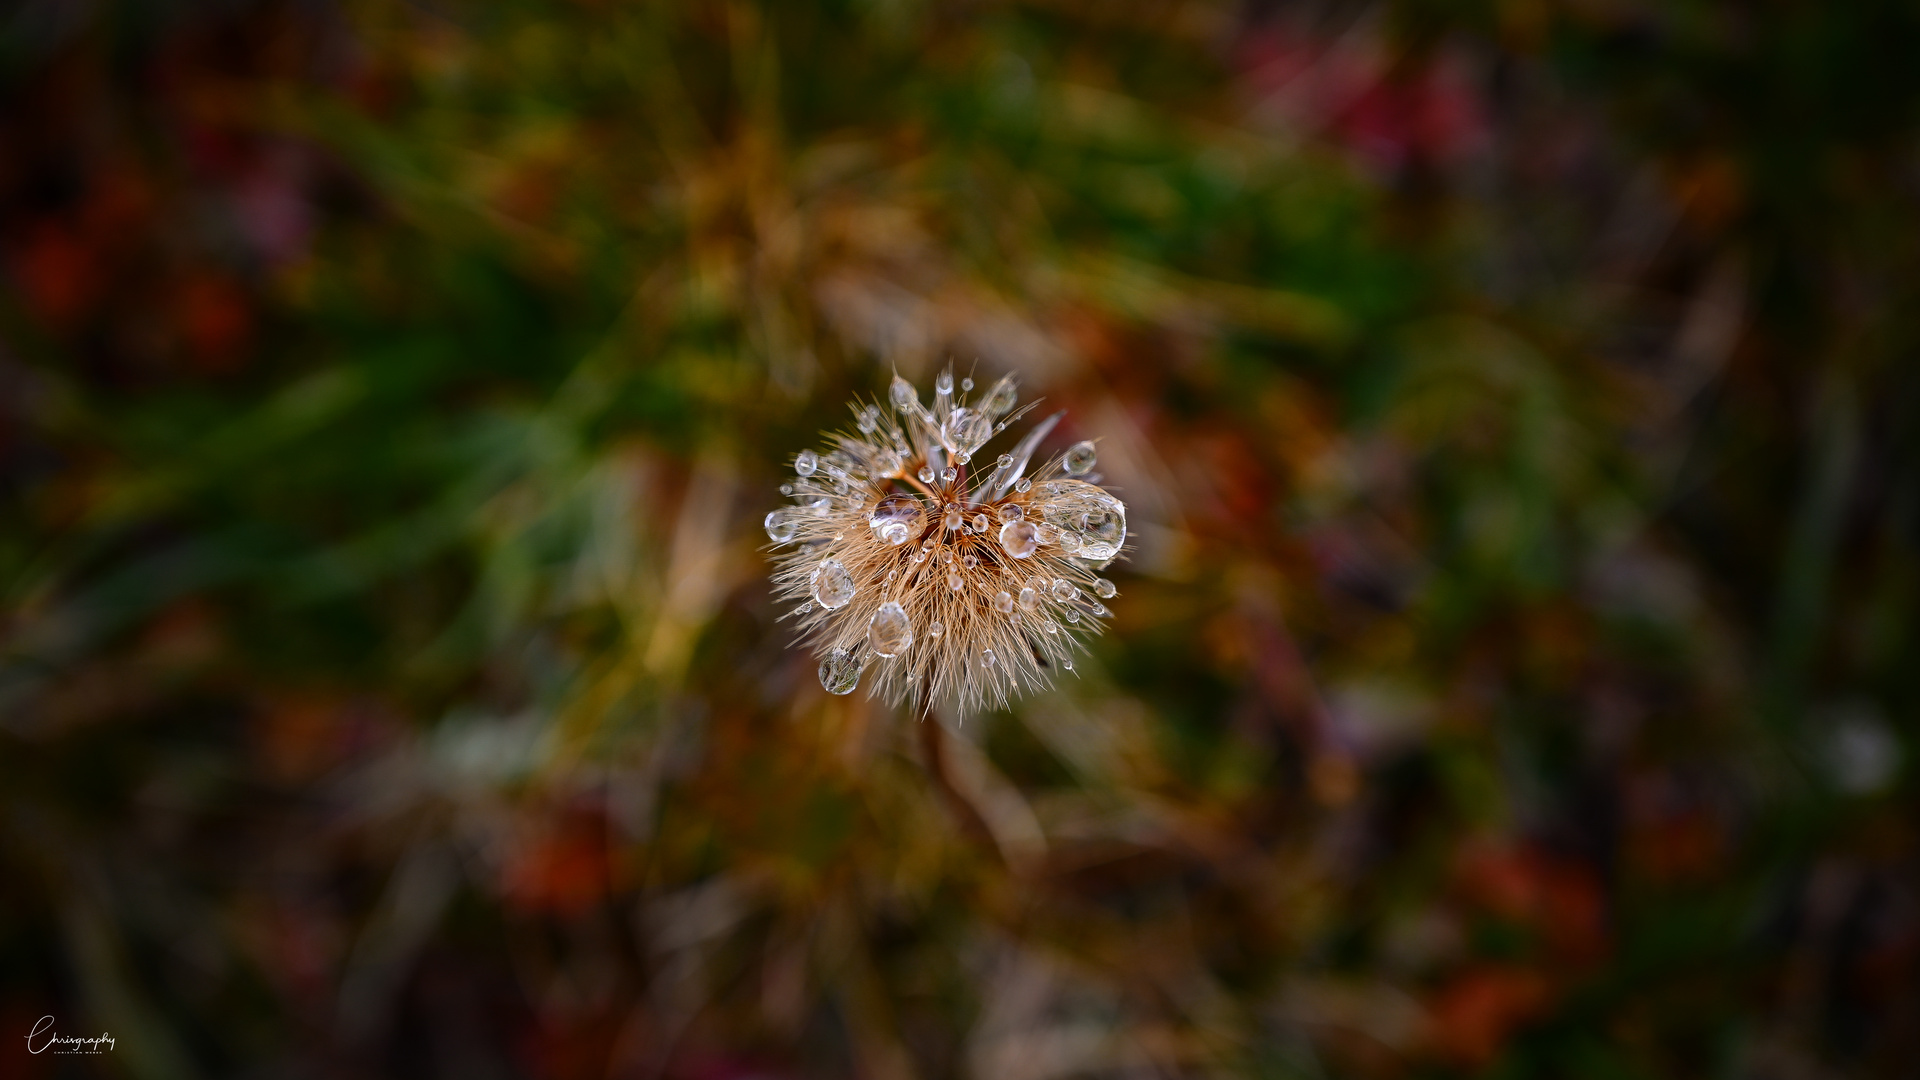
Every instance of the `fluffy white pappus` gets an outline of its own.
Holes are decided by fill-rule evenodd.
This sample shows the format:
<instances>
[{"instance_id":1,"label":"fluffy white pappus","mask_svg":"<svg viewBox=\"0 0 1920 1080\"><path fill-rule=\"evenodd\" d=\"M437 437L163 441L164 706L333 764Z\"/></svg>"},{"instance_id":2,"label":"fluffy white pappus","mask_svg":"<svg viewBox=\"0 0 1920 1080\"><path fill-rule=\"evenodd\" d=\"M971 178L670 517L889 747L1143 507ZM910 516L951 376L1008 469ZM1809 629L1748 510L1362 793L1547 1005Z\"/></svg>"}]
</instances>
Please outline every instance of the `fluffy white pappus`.
<instances>
[{"instance_id":1,"label":"fluffy white pappus","mask_svg":"<svg viewBox=\"0 0 1920 1080\"><path fill-rule=\"evenodd\" d=\"M1056 413L1032 427L1010 450L988 459L980 452L1032 407L1017 410L1014 378L1001 378L975 403L969 403L970 378L956 390L951 369L938 375L931 407L905 379L894 377L886 404L853 403L856 431L831 433L823 449L801 451L792 462L797 478L780 489L793 502L766 515L765 526L777 552L773 583L806 644L818 656L820 681L831 693L850 693L865 681L872 695L918 707L949 701L963 714L1003 705L1023 690L1048 687L1054 674L1070 670L1086 635L1101 633L1115 587L1098 573L1122 552L1126 536L1125 506L1098 484L1094 443L1078 442L1029 475L1033 453L1063 414Z\"/></svg>"}]
</instances>

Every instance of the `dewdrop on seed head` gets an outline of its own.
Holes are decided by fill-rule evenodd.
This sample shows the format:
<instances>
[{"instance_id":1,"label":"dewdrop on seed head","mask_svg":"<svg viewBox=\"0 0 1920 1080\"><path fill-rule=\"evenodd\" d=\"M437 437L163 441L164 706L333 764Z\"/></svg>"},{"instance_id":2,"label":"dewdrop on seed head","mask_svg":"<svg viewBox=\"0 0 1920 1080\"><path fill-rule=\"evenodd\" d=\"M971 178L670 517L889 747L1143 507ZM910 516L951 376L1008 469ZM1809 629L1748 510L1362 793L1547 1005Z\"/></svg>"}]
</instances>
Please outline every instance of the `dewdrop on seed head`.
<instances>
[{"instance_id":1,"label":"dewdrop on seed head","mask_svg":"<svg viewBox=\"0 0 1920 1080\"><path fill-rule=\"evenodd\" d=\"M820 685L830 693L846 695L865 682L871 695L896 703L951 702L964 715L1052 683L1090 634L1102 632L1107 609L1093 597L1111 598L1118 590L1096 574L1125 547L1125 505L1095 483L1091 442L1061 450L1041 446L1061 414L1015 431L1017 392L1011 375L991 382L976 399L972 380L956 380L950 370L939 374L927 399L904 378L894 377L881 404L854 407L857 431L840 428L794 456L786 487L794 501L767 514L763 524L773 549L775 592L818 663Z\"/></svg>"}]
</instances>

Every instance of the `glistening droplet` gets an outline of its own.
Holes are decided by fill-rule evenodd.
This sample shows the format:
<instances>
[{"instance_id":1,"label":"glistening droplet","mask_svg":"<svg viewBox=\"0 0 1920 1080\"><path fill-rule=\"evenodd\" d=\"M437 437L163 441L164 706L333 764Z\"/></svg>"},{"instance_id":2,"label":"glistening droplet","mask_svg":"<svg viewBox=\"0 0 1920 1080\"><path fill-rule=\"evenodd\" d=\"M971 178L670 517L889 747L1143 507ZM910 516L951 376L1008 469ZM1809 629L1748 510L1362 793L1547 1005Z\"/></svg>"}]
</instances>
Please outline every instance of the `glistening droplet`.
<instances>
[{"instance_id":1,"label":"glistening droplet","mask_svg":"<svg viewBox=\"0 0 1920 1080\"><path fill-rule=\"evenodd\" d=\"M1016 504L1008 503L998 508L998 516L1002 522L1009 522L1022 520L1025 516L1023 508Z\"/></svg>"},{"instance_id":2,"label":"glistening droplet","mask_svg":"<svg viewBox=\"0 0 1920 1080\"><path fill-rule=\"evenodd\" d=\"M1023 610L1031 612L1039 605L1039 595L1032 587L1022 587L1018 597L1018 604Z\"/></svg>"},{"instance_id":3,"label":"glistening droplet","mask_svg":"<svg viewBox=\"0 0 1920 1080\"><path fill-rule=\"evenodd\" d=\"M789 509L779 509L767 514L764 521L765 529L771 540L778 543L785 543L793 540L798 530L798 524Z\"/></svg>"},{"instance_id":4,"label":"glistening droplet","mask_svg":"<svg viewBox=\"0 0 1920 1080\"><path fill-rule=\"evenodd\" d=\"M819 664L818 673L821 684L828 692L838 695L850 694L857 686L860 674L860 664L848 650L835 649Z\"/></svg>"},{"instance_id":5,"label":"glistening droplet","mask_svg":"<svg viewBox=\"0 0 1920 1080\"><path fill-rule=\"evenodd\" d=\"M814 598L824 609L837 609L846 605L857 594L857 588L851 575L838 560L828 559L822 562L812 575L811 591Z\"/></svg>"},{"instance_id":6,"label":"glistening droplet","mask_svg":"<svg viewBox=\"0 0 1920 1080\"><path fill-rule=\"evenodd\" d=\"M1032 556L1039 544L1037 532L1032 524L1024 521L1012 521L1002 526L999 536L1001 545L1008 555L1019 560Z\"/></svg>"},{"instance_id":7,"label":"glistening droplet","mask_svg":"<svg viewBox=\"0 0 1920 1080\"><path fill-rule=\"evenodd\" d=\"M950 589L957 592L964 588L964 582L960 574L956 572L949 572L947 576L947 583Z\"/></svg>"},{"instance_id":8,"label":"glistening droplet","mask_svg":"<svg viewBox=\"0 0 1920 1080\"><path fill-rule=\"evenodd\" d=\"M942 520L944 527L950 531L959 529L963 523L964 515L958 505L949 505L944 512Z\"/></svg>"},{"instance_id":9,"label":"glistening droplet","mask_svg":"<svg viewBox=\"0 0 1920 1080\"><path fill-rule=\"evenodd\" d=\"M929 623L928 630L928 637L936 639L942 637L945 632L945 628L942 622L938 620L933 620Z\"/></svg>"},{"instance_id":10,"label":"glistening droplet","mask_svg":"<svg viewBox=\"0 0 1920 1080\"><path fill-rule=\"evenodd\" d=\"M950 371L943 371L936 377L935 384L936 392L944 394L951 394L954 384L954 380Z\"/></svg>"},{"instance_id":11,"label":"glistening droplet","mask_svg":"<svg viewBox=\"0 0 1920 1080\"><path fill-rule=\"evenodd\" d=\"M902 606L897 602L890 601L881 605L870 621L869 639L877 656L888 658L895 657L905 652L911 645L914 638L910 621Z\"/></svg>"},{"instance_id":12,"label":"glistening droplet","mask_svg":"<svg viewBox=\"0 0 1920 1080\"><path fill-rule=\"evenodd\" d=\"M984 648L982 651L982 662L984 666L991 668L997 664L997 656L991 648Z\"/></svg>"},{"instance_id":13,"label":"glistening droplet","mask_svg":"<svg viewBox=\"0 0 1920 1080\"><path fill-rule=\"evenodd\" d=\"M868 523L874 534L892 546L904 544L918 526L921 512L918 500L903 492L895 492L883 497L869 513Z\"/></svg>"},{"instance_id":14,"label":"glistening droplet","mask_svg":"<svg viewBox=\"0 0 1920 1080\"><path fill-rule=\"evenodd\" d=\"M911 384L901 376L895 376L890 386L890 395L892 402L897 409L904 410L909 410L918 403L916 394Z\"/></svg>"},{"instance_id":15,"label":"glistening droplet","mask_svg":"<svg viewBox=\"0 0 1920 1080\"><path fill-rule=\"evenodd\" d=\"M1099 577L1094 583L1094 592L1101 598L1111 598L1116 595L1117 589L1111 581Z\"/></svg>"},{"instance_id":16,"label":"glistening droplet","mask_svg":"<svg viewBox=\"0 0 1920 1080\"><path fill-rule=\"evenodd\" d=\"M1051 592L1054 598L1063 602L1073 599L1077 594L1076 588L1069 582L1064 579L1056 578L1051 585Z\"/></svg>"},{"instance_id":17,"label":"glistening droplet","mask_svg":"<svg viewBox=\"0 0 1920 1080\"><path fill-rule=\"evenodd\" d=\"M994 596L993 605L996 610L1002 613L1010 613L1013 609L1014 602L1011 594L1005 590L1001 590Z\"/></svg>"},{"instance_id":18,"label":"glistening droplet","mask_svg":"<svg viewBox=\"0 0 1920 1080\"><path fill-rule=\"evenodd\" d=\"M1096 450L1092 441L1082 441L1069 448L1063 458L1063 469L1068 475L1078 476L1087 472L1094 467L1096 460Z\"/></svg>"},{"instance_id":19,"label":"glistening droplet","mask_svg":"<svg viewBox=\"0 0 1920 1080\"><path fill-rule=\"evenodd\" d=\"M818 460L816 453L811 450L803 450L797 455L794 465L795 472L802 477L810 476L817 470Z\"/></svg>"},{"instance_id":20,"label":"glistening droplet","mask_svg":"<svg viewBox=\"0 0 1920 1080\"><path fill-rule=\"evenodd\" d=\"M918 477L922 483L932 483L934 479L934 472L930 466L923 465L917 472Z\"/></svg>"}]
</instances>

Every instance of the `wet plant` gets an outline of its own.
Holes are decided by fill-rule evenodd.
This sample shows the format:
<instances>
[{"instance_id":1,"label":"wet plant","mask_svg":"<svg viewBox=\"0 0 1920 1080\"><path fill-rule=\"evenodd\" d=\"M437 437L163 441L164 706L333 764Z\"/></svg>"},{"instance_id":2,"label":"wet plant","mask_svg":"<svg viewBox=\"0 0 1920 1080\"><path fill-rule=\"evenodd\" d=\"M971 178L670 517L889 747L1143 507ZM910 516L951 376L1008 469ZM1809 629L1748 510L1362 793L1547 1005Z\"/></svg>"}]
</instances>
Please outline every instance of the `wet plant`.
<instances>
[{"instance_id":1,"label":"wet plant","mask_svg":"<svg viewBox=\"0 0 1920 1080\"><path fill-rule=\"evenodd\" d=\"M854 401L855 431L831 433L820 450L802 450L792 461L796 479L781 489L793 502L766 515L765 530L779 550L773 584L808 645L818 657L820 683L833 694L851 693L864 679L875 696L919 706L951 701L963 713L1002 705L1019 692L1049 685L1054 672L1069 671L1086 635L1101 633L1116 588L1100 574L1122 551L1126 537L1125 504L1099 485L1094 443L1078 442L1028 474L1036 450L1065 413L1040 420L1006 452L987 458L981 452L1034 406L1017 409L1014 377L1002 377L975 403L971 378L956 383L950 368L936 377L931 407L908 380L895 376L885 404Z\"/></svg>"}]
</instances>

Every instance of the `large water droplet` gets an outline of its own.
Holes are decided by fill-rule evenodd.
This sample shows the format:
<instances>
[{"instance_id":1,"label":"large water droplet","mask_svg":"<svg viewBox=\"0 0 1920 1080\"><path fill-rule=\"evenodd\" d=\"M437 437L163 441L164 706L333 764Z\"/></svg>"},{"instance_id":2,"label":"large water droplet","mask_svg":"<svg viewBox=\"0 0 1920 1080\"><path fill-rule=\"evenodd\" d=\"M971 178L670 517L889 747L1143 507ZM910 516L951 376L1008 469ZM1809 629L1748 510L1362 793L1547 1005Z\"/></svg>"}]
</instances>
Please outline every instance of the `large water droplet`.
<instances>
[{"instance_id":1,"label":"large water droplet","mask_svg":"<svg viewBox=\"0 0 1920 1080\"><path fill-rule=\"evenodd\" d=\"M1011 409L1018 398L1013 378L1010 374L998 380L987 394L980 407L980 411L992 418L997 418Z\"/></svg>"},{"instance_id":2,"label":"large water droplet","mask_svg":"<svg viewBox=\"0 0 1920 1080\"><path fill-rule=\"evenodd\" d=\"M767 514L764 521L764 527L771 540L778 543L786 543L793 540L798 530L798 522L795 520L791 509L777 509Z\"/></svg>"},{"instance_id":3,"label":"large water droplet","mask_svg":"<svg viewBox=\"0 0 1920 1080\"><path fill-rule=\"evenodd\" d=\"M935 386L937 393L949 394L953 391L954 380L951 371L943 371L936 377Z\"/></svg>"},{"instance_id":4,"label":"large water droplet","mask_svg":"<svg viewBox=\"0 0 1920 1080\"><path fill-rule=\"evenodd\" d=\"M1117 555L1124 544L1126 535L1125 509L1121 501L1096 486L1078 480L1060 479L1045 482L1037 487L1037 510L1044 521L1057 531L1057 542L1071 554L1093 561L1110 559Z\"/></svg>"},{"instance_id":5,"label":"large water droplet","mask_svg":"<svg viewBox=\"0 0 1920 1080\"><path fill-rule=\"evenodd\" d=\"M988 519L984 513L976 513L970 523L971 531L976 534L983 534L987 531L989 524Z\"/></svg>"},{"instance_id":6,"label":"large water droplet","mask_svg":"<svg viewBox=\"0 0 1920 1080\"><path fill-rule=\"evenodd\" d=\"M810 476L815 472L818 466L818 459L816 453L811 450L803 450L797 455L794 465L795 472L802 477Z\"/></svg>"},{"instance_id":7,"label":"large water droplet","mask_svg":"<svg viewBox=\"0 0 1920 1080\"><path fill-rule=\"evenodd\" d=\"M1014 602L1011 594L1007 591L1001 590L994 596L993 605L996 610L1002 613L1010 613L1013 609Z\"/></svg>"},{"instance_id":8,"label":"large water droplet","mask_svg":"<svg viewBox=\"0 0 1920 1080\"><path fill-rule=\"evenodd\" d=\"M963 522L964 516L963 512L958 505L950 504L944 511L942 522L945 528L950 531L959 529Z\"/></svg>"},{"instance_id":9,"label":"large water droplet","mask_svg":"<svg viewBox=\"0 0 1920 1080\"><path fill-rule=\"evenodd\" d=\"M911 384L901 376L895 376L890 386L890 395L892 402L897 409L904 410L911 410L917 403L917 396Z\"/></svg>"},{"instance_id":10,"label":"large water droplet","mask_svg":"<svg viewBox=\"0 0 1920 1080\"><path fill-rule=\"evenodd\" d=\"M861 665L848 650L835 649L819 664L818 673L821 684L828 692L838 695L850 694L858 685Z\"/></svg>"},{"instance_id":11,"label":"large water droplet","mask_svg":"<svg viewBox=\"0 0 1920 1080\"><path fill-rule=\"evenodd\" d=\"M1022 587L1018 597L1018 604L1024 611L1032 612L1039 604L1039 594L1032 587Z\"/></svg>"},{"instance_id":12,"label":"large water droplet","mask_svg":"<svg viewBox=\"0 0 1920 1080\"><path fill-rule=\"evenodd\" d=\"M1063 468L1067 474L1077 476L1085 473L1093 468L1096 461L1096 449L1092 441L1081 441L1068 449L1063 457Z\"/></svg>"},{"instance_id":13,"label":"large water droplet","mask_svg":"<svg viewBox=\"0 0 1920 1080\"><path fill-rule=\"evenodd\" d=\"M906 543L914 530L918 527L921 511L919 503L912 495L902 492L893 492L881 499L869 514L868 523L875 535L889 544L897 546Z\"/></svg>"},{"instance_id":14,"label":"large water droplet","mask_svg":"<svg viewBox=\"0 0 1920 1080\"><path fill-rule=\"evenodd\" d=\"M812 575L811 582L813 598L825 609L837 609L846 605L858 591L851 574L838 560L828 559L822 562Z\"/></svg>"},{"instance_id":15,"label":"large water droplet","mask_svg":"<svg viewBox=\"0 0 1920 1080\"><path fill-rule=\"evenodd\" d=\"M998 516L1002 522L1010 522L1022 520L1025 515L1023 508L1016 504L1008 503L998 508Z\"/></svg>"},{"instance_id":16,"label":"large water droplet","mask_svg":"<svg viewBox=\"0 0 1920 1080\"><path fill-rule=\"evenodd\" d=\"M1064 579L1057 579L1052 582L1050 591L1054 598L1063 602L1073 599L1077 594L1076 588L1069 582Z\"/></svg>"},{"instance_id":17,"label":"large water droplet","mask_svg":"<svg viewBox=\"0 0 1920 1080\"><path fill-rule=\"evenodd\" d=\"M1080 612L1075 608L1069 607L1065 609L1065 616L1068 622L1073 623L1077 623L1080 619Z\"/></svg>"},{"instance_id":18,"label":"large water droplet","mask_svg":"<svg viewBox=\"0 0 1920 1080\"><path fill-rule=\"evenodd\" d=\"M955 467L949 466L941 471L941 479L943 484L953 484L957 478L958 473Z\"/></svg>"},{"instance_id":19,"label":"large water droplet","mask_svg":"<svg viewBox=\"0 0 1920 1080\"><path fill-rule=\"evenodd\" d=\"M1024 477L1014 483L1014 491L1022 493L1028 492L1032 485L1031 480Z\"/></svg>"},{"instance_id":20,"label":"large water droplet","mask_svg":"<svg viewBox=\"0 0 1920 1080\"><path fill-rule=\"evenodd\" d=\"M1102 578L1097 578L1094 583L1094 591L1100 598L1113 598L1117 592L1115 585L1109 580Z\"/></svg>"},{"instance_id":21,"label":"large water droplet","mask_svg":"<svg viewBox=\"0 0 1920 1080\"><path fill-rule=\"evenodd\" d=\"M1031 556L1039 546L1039 542L1036 529L1032 524L1024 521L1012 521L1003 525L1000 531L999 538L1002 547L1012 558L1023 559Z\"/></svg>"},{"instance_id":22,"label":"large water droplet","mask_svg":"<svg viewBox=\"0 0 1920 1080\"><path fill-rule=\"evenodd\" d=\"M869 475L876 479L893 476L899 473L902 464L900 456L894 450L882 448L875 453L869 466Z\"/></svg>"},{"instance_id":23,"label":"large water droplet","mask_svg":"<svg viewBox=\"0 0 1920 1080\"><path fill-rule=\"evenodd\" d=\"M881 605L870 621L869 639L876 654L890 659L904 653L913 643L913 634L910 621L902 606L896 602L890 601Z\"/></svg>"},{"instance_id":24,"label":"large water droplet","mask_svg":"<svg viewBox=\"0 0 1920 1080\"><path fill-rule=\"evenodd\" d=\"M923 465L917 472L918 477L922 483L932 484L935 475L931 466Z\"/></svg>"},{"instance_id":25,"label":"large water droplet","mask_svg":"<svg viewBox=\"0 0 1920 1080\"><path fill-rule=\"evenodd\" d=\"M964 407L952 409L942 424L940 434L943 445L958 456L964 454L969 456L991 437L993 424L990 419L980 412Z\"/></svg>"}]
</instances>

